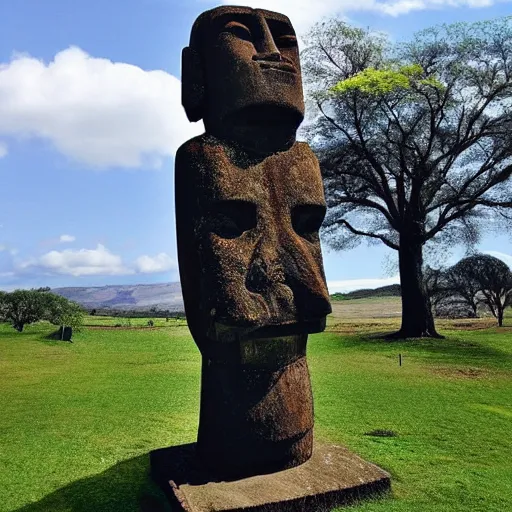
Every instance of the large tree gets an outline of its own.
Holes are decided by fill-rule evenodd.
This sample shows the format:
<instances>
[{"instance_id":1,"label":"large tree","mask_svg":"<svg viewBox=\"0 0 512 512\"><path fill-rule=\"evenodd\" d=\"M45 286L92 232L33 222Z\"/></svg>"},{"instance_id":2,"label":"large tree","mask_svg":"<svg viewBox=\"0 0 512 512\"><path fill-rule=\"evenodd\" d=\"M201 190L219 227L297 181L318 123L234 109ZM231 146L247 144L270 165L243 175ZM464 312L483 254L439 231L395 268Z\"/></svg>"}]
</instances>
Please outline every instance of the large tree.
<instances>
[{"instance_id":1,"label":"large tree","mask_svg":"<svg viewBox=\"0 0 512 512\"><path fill-rule=\"evenodd\" d=\"M423 251L426 244L445 248L447 244L477 241L484 220L489 226L492 220L510 222L512 159L512 16L500 20L471 24L445 25L420 32L409 42L392 45L385 36L349 26L342 21L334 20L317 25L307 37L303 57L306 86L319 114L308 128L309 138L320 159L328 207L323 233L324 239L333 249L351 248L365 238L371 242L381 243L397 251L402 293L402 326L396 337L437 337L423 275Z\"/></svg>"}]
</instances>

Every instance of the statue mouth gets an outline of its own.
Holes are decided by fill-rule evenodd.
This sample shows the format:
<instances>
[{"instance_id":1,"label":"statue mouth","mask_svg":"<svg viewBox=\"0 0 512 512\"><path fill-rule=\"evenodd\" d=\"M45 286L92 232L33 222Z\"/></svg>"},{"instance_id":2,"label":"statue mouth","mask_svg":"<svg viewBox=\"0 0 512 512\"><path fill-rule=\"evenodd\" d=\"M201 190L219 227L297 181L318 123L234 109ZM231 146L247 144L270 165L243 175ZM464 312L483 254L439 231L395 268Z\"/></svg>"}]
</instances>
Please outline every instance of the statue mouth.
<instances>
[{"instance_id":1,"label":"statue mouth","mask_svg":"<svg viewBox=\"0 0 512 512\"><path fill-rule=\"evenodd\" d=\"M275 62L271 61L260 61L259 63L262 70L270 69L284 72L289 73L297 74L296 68L291 64L286 62L278 61Z\"/></svg>"},{"instance_id":2,"label":"statue mouth","mask_svg":"<svg viewBox=\"0 0 512 512\"><path fill-rule=\"evenodd\" d=\"M257 326L239 326L218 322L214 322L209 330L208 337L213 340L221 342L233 342L237 341L284 337L298 335L311 334L324 331L326 323L326 316L301 322L293 322L273 325Z\"/></svg>"}]
</instances>

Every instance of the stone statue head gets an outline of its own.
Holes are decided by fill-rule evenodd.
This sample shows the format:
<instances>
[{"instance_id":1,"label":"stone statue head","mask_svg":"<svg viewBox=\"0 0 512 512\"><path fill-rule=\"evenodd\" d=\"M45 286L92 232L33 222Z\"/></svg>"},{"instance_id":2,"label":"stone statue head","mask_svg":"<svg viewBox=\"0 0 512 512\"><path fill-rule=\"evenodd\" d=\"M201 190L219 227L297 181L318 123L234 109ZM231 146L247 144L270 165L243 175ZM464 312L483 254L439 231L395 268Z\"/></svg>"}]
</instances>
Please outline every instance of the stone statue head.
<instances>
[{"instance_id":1,"label":"stone statue head","mask_svg":"<svg viewBox=\"0 0 512 512\"><path fill-rule=\"evenodd\" d=\"M237 142L247 149L262 153L269 153L291 147L295 141L296 130L304 118L304 105L298 47L293 27L286 16L266 10L241 7L223 6L205 12L199 16L193 26L189 46L182 51L182 102L190 121L204 120L206 132L220 138Z\"/></svg>"}]
</instances>

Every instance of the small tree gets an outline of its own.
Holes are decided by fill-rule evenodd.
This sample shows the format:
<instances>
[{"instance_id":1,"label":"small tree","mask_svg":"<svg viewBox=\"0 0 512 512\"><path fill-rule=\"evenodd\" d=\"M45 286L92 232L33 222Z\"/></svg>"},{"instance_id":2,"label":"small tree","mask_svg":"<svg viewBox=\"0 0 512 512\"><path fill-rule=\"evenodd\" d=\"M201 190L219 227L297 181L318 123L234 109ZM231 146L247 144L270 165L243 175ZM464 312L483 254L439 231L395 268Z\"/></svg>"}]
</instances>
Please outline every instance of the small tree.
<instances>
[{"instance_id":1,"label":"small tree","mask_svg":"<svg viewBox=\"0 0 512 512\"><path fill-rule=\"evenodd\" d=\"M68 326L79 329L83 321L83 312L79 305L63 297L49 292L47 288L39 288L41 289L23 290L16 290L10 293L0 292L0 317L5 320L11 323L14 328L21 333L26 325L42 320L46 320L55 325Z\"/></svg>"},{"instance_id":2,"label":"small tree","mask_svg":"<svg viewBox=\"0 0 512 512\"><path fill-rule=\"evenodd\" d=\"M468 299L477 287L476 301L485 304L496 318L500 327L503 325L504 310L512 303L512 273L508 266L501 260L489 255L477 254L472 256L465 258L456 265L458 274L460 275L461 281L465 278L466 282L466 295Z\"/></svg>"},{"instance_id":3,"label":"small tree","mask_svg":"<svg viewBox=\"0 0 512 512\"><path fill-rule=\"evenodd\" d=\"M45 310L43 319L44 319L55 325L71 327L78 331L83 324L83 319L84 313L80 305L61 296L47 292L45 299Z\"/></svg>"},{"instance_id":4,"label":"small tree","mask_svg":"<svg viewBox=\"0 0 512 512\"><path fill-rule=\"evenodd\" d=\"M3 294L2 302L3 318L11 323L14 328L19 332L23 331L25 325L33 323L42 319L44 315L45 307L45 300L44 293L33 290L15 290L15 291Z\"/></svg>"},{"instance_id":5,"label":"small tree","mask_svg":"<svg viewBox=\"0 0 512 512\"><path fill-rule=\"evenodd\" d=\"M461 304L469 307L473 313L474 317L478 317L478 306L480 302L479 295L481 288L481 282L469 271L471 266L467 257L450 268L445 273L445 279L451 302Z\"/></svg>"}]
</instances>

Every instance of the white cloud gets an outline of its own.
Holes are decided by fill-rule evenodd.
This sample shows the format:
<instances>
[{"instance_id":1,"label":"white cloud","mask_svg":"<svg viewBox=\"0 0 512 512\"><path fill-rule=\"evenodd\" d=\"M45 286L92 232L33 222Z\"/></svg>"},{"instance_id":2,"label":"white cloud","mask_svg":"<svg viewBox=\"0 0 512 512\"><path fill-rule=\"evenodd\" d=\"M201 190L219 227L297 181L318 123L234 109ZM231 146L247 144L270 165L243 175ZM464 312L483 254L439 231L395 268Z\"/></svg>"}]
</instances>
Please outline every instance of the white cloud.
<instances>
[{"instance_id":1,"label":"white cloud","mask_svg":"<svg viewBox=\"0 0 512 512\"><path fill-rule=\"evenodd\" d=\"M486 254L490 255L502 260L503 261L512 269L512 255L511 255L497 251L483 251L485 255Z\"/></svg>"},{"instance_id":2,"label":"white cloud","mask_svg":"<svg viewBox=\"0 0 512 512\"><path fill-rule=\"evenodd\" d=\"M18 269L37 269L45 273L77 276L108 275L123 275L132 274L134 271L124 266L121 257L110 252L107 248L99 243L96 249L80 249L78 250L68 249L61 251L53 250L35 259L30 260L20 264Z\"/></svg>"},{"instance_id":3,"label":"white cloud","mask_svg":"<svg viewBox=\"0 0 512 512\"><path fill-rule=\"evenodd\" d=\"M86 165L99 168L118 166L126 167L159 166L165 157L172 156L181 143L202 131L202 123L189 123L181 105L181 85L179 79L161 70L146 71L136 66L93 57L77 47L71 47L56 54L52 62L46 63L28 55L16 54L8 64L0 64L0 134L15 136L31 136L49 140L63 154Z\"/></svg>"},{"instance_id":4,"label":"white cloud","mask_svg":"<svg viewBox=\"0 0 512 512\"><path fill-rule=\"evenodd\" d=\"M146 255L144 255L138 258L135 263L135 266L138 272L143 273L154 273L163 272L171 270L175 270L177 266L176 262L166 253L161 253L153 257Z\"/></svg>"},{"instance_id":5,"label":"white cloud","mask_svg":"<svg viewBox=\"0 0 512 512\"><path fill-rule=\"evenodd\" d=\"M176 261L167 254L162 252L153 257L146 255L139 256L132 264L125 264L121 256L113 253L102 244L98 244L96 249L66 249L61 251L53 250L38 257L15 263L16 274L70 275L75 277L84 276L106 276L123 275L144 274L164 272L177 269ZM0 252L8 248L0 245ZM62 235L71 238L75 238L68 235Z\"/></svg>"},{"instance_id":6,"label":"white cloud","mask_svg":"<svg viewBox=\"0 0 512 512\"><path fill-rule=\"evenodd\" d=\"M297 32L302 33L310 27L312 23L316 22L326 16L358 11L371 11L396 16L417 10L433 9L445 7L468 7L473 8L489 6L504 0L386 0L382 1L376 0L360 0L356 2L351 0L248 0L243 4L255 8L262 8L283 13L289 16ZM222 3L226 5L232 5L232 0L223 0Z\"/></svg>"},{"instance_id":7,"label":"white cloud","mask_svg":"<svg viewBox=\"0 0 512 512\"><path fill-rule=\"evenodd\" d=\"M350 280L328 281L327 284L330 295L337 292L348 292L360 289L370 289L395 284L399 284L400 282L399 275L388 278L376 278L356 279Z\"/></svg>"},{"instance_id":8,"label":"white cloud","mask_svg":"<svg viewBox=\"0 0 512 512\"><path fill-rule=\"evenodd\" d=\"M76 238L75 236L63 234L63 235L60 236L59 241L63 243L70 242L72 242L76 240Z\"/></svg>"},{"instance_id":9,"label":"white cloud","mask_svg":"<svg viewBox=\"0 0 512 512\"><path fill-rule=\"evenodd\" d=\"M463 7L476 8L487 7L499 2L501 0L393 0L395 1L383 2L372 2L375 8L373 9L392 16L398 16L409 12L418 10L435 9L446 7Z\"/></svg>"},{"instance_id":10,"label":"white cloud","mask_svg":"<svg viewBox=\"0 0 512 512\"><path fill-rule=\"evenodd\" d=\"M8 147L4 142L0 141L0 159L5 157L8 153Z\"/></svg>"}]
</instances>

